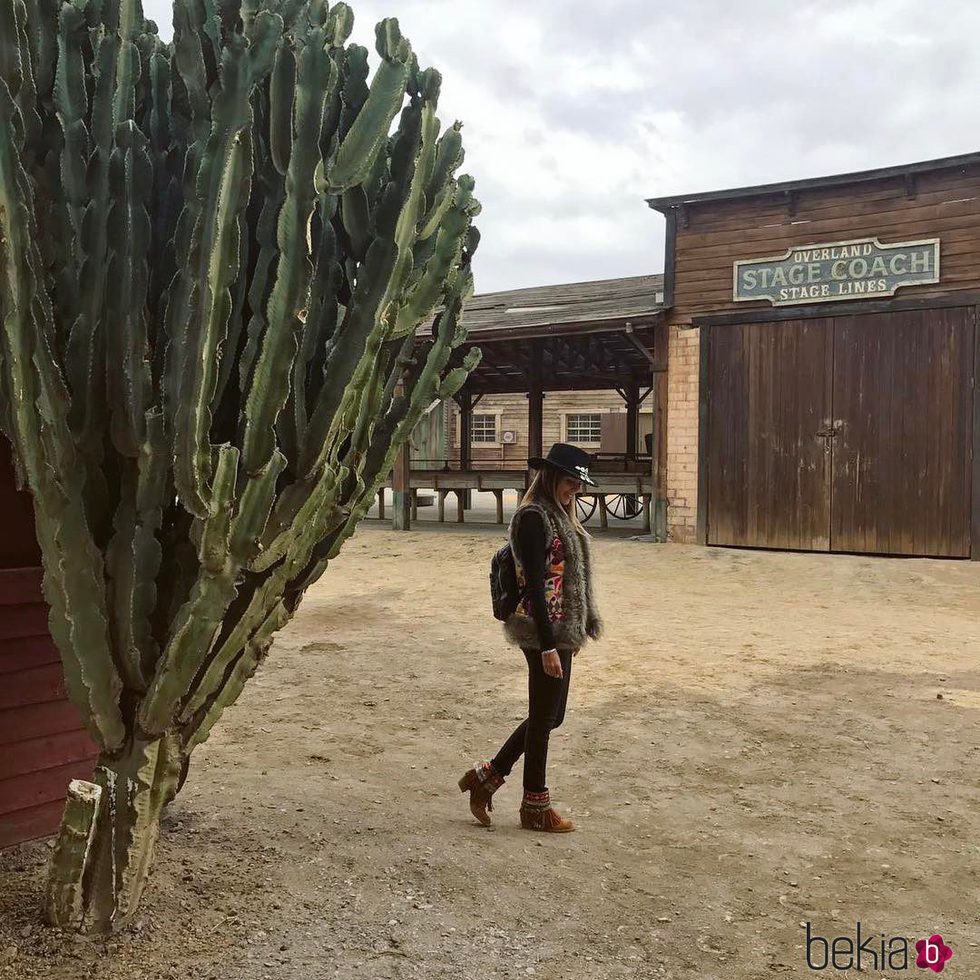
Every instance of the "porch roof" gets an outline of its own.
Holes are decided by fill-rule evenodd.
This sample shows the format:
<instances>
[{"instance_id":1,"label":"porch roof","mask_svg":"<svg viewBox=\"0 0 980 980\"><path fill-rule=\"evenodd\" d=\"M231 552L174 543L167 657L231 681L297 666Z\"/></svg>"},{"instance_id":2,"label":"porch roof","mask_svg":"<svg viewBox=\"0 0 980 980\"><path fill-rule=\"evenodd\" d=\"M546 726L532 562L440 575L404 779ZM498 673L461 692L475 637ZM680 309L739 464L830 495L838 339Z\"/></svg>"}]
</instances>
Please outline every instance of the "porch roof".
<instances>
[{"instance_id":1,"label":"porch roof","mask_svg":"<svg viewBox=\"0 0 980 980\"><path fill-rule=\"evenodd\" d=\"M462 320L468 331L467 340L454 354L451 366L457 365L472 345L480 348L484 357L469 377L464 390L476 394L526 392L535 387L546 391L623 389L632 385L650 386L655 365L653 329L664 314L663 275L535 287L476 295L469 300ZM665 362L665 352L656 359Z\"/></svg>"}]
</instances>

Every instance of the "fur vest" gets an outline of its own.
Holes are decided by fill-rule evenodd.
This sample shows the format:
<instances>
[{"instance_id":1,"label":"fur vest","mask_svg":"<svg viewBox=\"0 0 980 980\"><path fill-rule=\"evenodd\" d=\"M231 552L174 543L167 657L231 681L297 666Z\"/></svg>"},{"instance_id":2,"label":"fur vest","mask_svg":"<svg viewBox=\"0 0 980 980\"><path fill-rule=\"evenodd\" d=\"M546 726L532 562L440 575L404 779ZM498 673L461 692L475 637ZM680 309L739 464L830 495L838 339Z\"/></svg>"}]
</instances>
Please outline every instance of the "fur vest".
<instances>
[{"instance_id":1,"label":"fur vest","mask_svg":"<svg viewBox=\"0 0 980 980\"><path fill-rule=\"evenodd\" d=\"M596 605L592 577L592 564L588 538L576 529L567 515L560 509L541 500L521 506L510 521L508 535L515 562L520 588L524 588L524 574L515 544L516 531L523 512L536 510L543 517L548 550L546 562L545 598L558 650L574 650L583 646L587 638L598 639L602 631L602 622ZM507 641L520 647L537 648L540 644L539 635L526 597L518 607L517 611L504 622L503 628Z\"/></svg>"}]
</instances>

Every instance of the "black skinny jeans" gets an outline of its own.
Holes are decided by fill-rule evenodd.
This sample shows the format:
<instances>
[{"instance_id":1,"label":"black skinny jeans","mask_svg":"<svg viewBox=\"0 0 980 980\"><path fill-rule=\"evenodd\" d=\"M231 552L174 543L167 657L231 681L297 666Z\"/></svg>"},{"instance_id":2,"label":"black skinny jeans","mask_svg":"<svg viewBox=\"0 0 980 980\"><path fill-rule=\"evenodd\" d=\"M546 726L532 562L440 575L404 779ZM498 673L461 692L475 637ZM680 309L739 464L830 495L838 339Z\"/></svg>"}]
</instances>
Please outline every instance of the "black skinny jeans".
<instances>
[{"instance_id":1,"label":"black skinny jeans","mask_svg":"<svg viewBox=\"0 0 980 980\"><path fill-rule=\"evenodd\" d=\"M573 656L571 651L559 651L563 677L557 679L545 673L540 650L522 647L529 669L529 715L513 732L491 762L501 776L507 777L523 752L524 756L523 788L527 792L541 793L546 790L546 766L550 732L561 725L565 715Z\"/></svg>"}]
</instances>

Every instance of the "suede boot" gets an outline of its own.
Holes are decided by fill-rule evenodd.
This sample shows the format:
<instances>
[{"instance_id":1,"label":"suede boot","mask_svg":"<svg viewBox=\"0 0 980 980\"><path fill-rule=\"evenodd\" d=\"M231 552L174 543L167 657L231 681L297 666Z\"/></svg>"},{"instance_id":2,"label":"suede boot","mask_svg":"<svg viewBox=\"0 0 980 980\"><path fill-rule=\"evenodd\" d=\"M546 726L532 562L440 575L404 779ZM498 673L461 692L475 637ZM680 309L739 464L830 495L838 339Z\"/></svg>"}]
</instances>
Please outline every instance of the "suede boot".
<instances>
[{"instance_id":1,"label":"suede boot","mask_svg":"<svg viewBox=\"0 0 980 980\"><path fill-rule=\"evenodd\" d=\"M550 792L546 790L541 793L530 793L525 790L520 810L520 820L522 829L558 833L574 831L574 824L569 820L562 817L551 805Z\"/></svg>"},{"instance_id":2,"label":"suede boot","mask_svg":"<svg viewBox=\"0 0 980 980\"><path fill-rule=\"evenodd\" d=\"M477 763L458 780L458 786L462 792L469 791L470 795L469 804L471 813L483 826L491 826L491 819L489 813L493 809L492 800L492 795L506 781L499 774L491 762Z\"/></svg>"}]
</instances>

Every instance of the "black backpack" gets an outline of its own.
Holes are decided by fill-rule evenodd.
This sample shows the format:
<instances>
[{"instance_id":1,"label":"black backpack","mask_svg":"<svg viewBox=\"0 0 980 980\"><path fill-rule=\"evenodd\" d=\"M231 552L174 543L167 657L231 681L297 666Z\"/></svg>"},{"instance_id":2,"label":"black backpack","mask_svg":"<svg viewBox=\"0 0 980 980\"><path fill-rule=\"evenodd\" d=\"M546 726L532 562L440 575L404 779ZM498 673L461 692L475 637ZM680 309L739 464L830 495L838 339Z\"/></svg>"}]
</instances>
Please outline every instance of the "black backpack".
<instances>
[{"instance_id":1,"label":"black backpack","mask_svg":"<svg viewBox=\"0 0 980 980\"><path fill-rule=\"evenodd\" d=\"M509 541L492 556L490 571L490 587L493 615L497 620L505 621L515 612L524 595L519 588L514 556Z\"/></svg>"}]
</instances>

